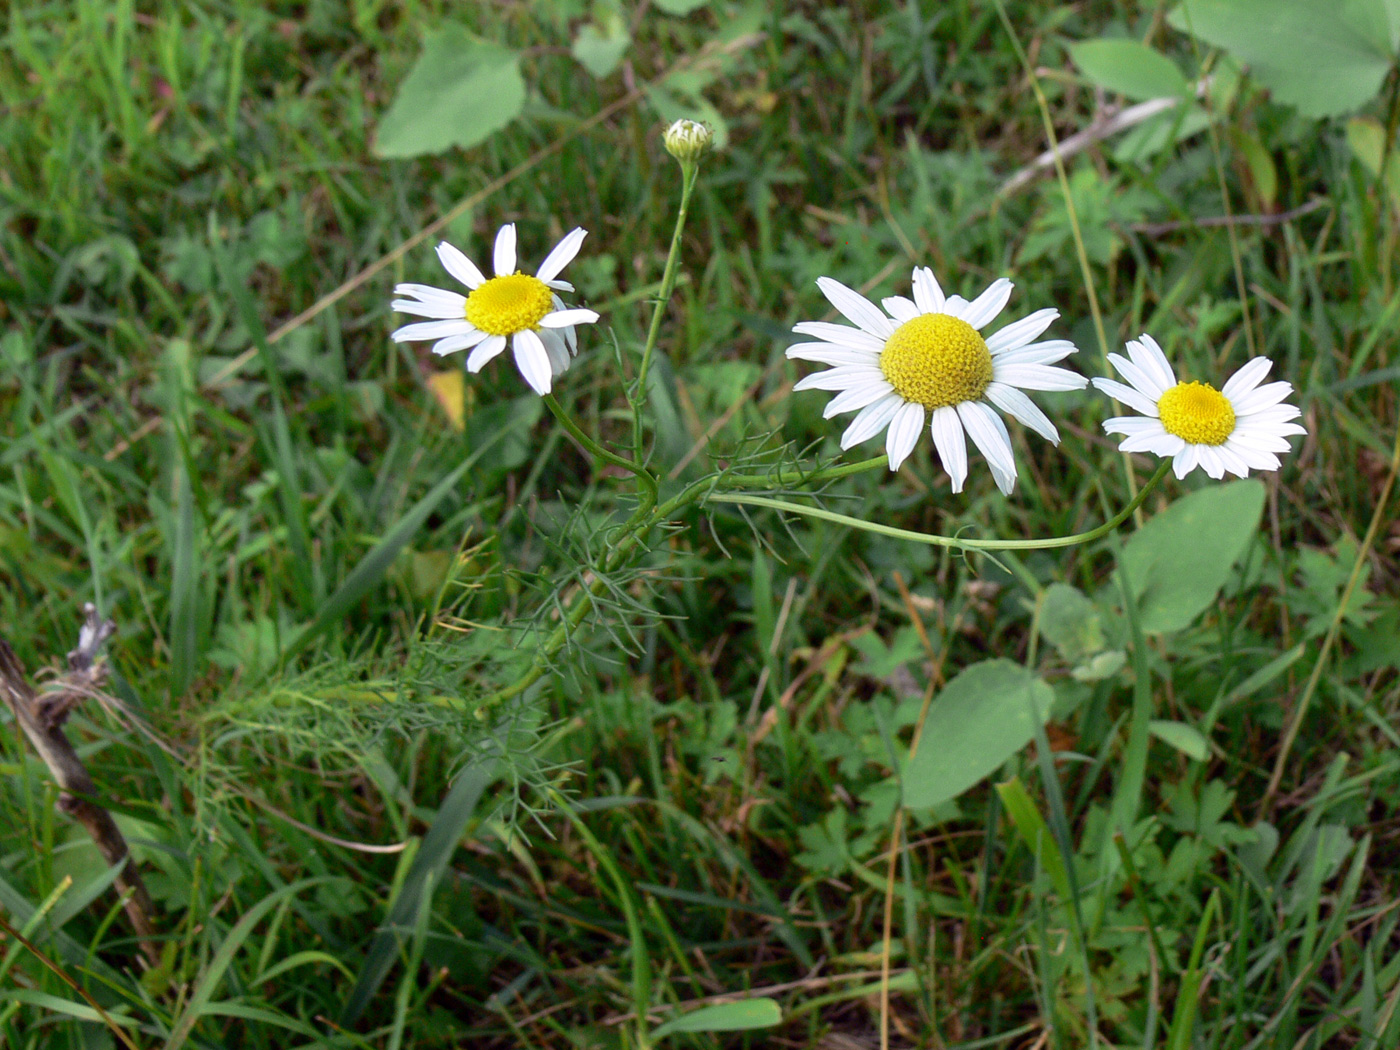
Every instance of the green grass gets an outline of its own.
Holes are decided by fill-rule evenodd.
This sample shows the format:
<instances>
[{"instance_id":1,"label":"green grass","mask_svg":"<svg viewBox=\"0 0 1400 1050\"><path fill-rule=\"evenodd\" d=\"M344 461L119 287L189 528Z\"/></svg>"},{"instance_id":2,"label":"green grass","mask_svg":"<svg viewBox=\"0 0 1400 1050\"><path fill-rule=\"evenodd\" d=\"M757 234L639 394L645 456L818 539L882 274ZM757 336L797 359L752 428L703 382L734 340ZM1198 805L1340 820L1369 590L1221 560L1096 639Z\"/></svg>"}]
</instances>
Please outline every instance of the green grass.
<instances>
[{"instance_id":1,"label":"green grass","mask_svg":"<svg viewBox=\"0 0 1400 1050\"><path fill-rule=\"evenodd\" d=\"M540 687L478 719L475 701L515 679L609 523L631 511L626 480L591 465L502 358L466 381L464 430L451 427L428 382L447 362L389 338L394 281L444 282L428 240L394 252L470 197L442 234L480 260L497 225L515 220L531 261L575 224L591 235L569 277L605 319L555 392L586 431L629 446L624 379L634 373L668 246L680 173L660 147L661 117L641 92L716 40L742 38L703 81L731 136L701 172L655 370L656 463L688 480L764 433L835 458L837 434L783 355L793 321L824 316L819 274L883 295L905 294L912 266L931 265L948 290L971 296L1003 273L1017 280L1012 311L1057 305L1082 373L1105 374L1063 194L1053 172L1003 196L997 186L1046 147L1040 110L995 7L979 3L712 5L683 18L627 5L628 65L597 81L568 55L589 5L208 0L178 5L57 0L7 7L0 43L0 625L30 671L59 664L88 600L118 621L112 689L126 715L84 706L68 730L126 831L157 901L166 965L147 974L100 862L6 714L0 720L0 917L26 941L0 930L0 1045L24 1049L134 1046L228 1047L634 1046L676 1010L750 992L778 1000L785 1022L771 1032L671 1036L676 1045L907 1046L1377 1047L1400 1039L1399 811L1400 611L1394 523L1396 210L1348 147L1342 121L1307 121L1245 83L1216 127L1137 164L1114 160L1112 139L1069 160L1067 177L1111 351L1146 330L1198 376L1228 375L1257 347L1295 387L1310 435L1269 481L1263 523L1217 600L1185 630L1144 637L1124 614L1113 572L1119 540L991 562L735 505L689 513L634 567ZM1102 403L1091 393L1042 398L1066 439L1058 450L1016 431L1019 486L1003 499L978 461L959 496L925 446L898 477L859 475L828 490L831 508L912 529L1019 538L1084 530L1128 499L1125 461L1101 432ZM1030 748L954 803L902 809L898 781L928 697L963 668L997 655L1033 667L1056 686L1056 715ZM527 114L478 148L414 162L376 159L371 134L431 28L452 19L525 53ZM1148 5L1016 3L1008 10L1062 139L1092 122L1096 104L1066 48L1105 33L1147 39L1193 73L1203 58ZM1077 653L1040 616L1057 581L1093 599L1102 644ZM1203 735L1204 760L1147 731L1149 716ZM1124 652L1124 668L1084 682L1069 673L1097 651ZM1192 218L1281 213L1319 201L1293 220L1228 228ZM1208 481L1198 474L1148 498L1147 518ZM1301 705L1276 791L1269 781ZM1388 120L1390 93L1366 112Z\"/></svg>"}]
</instances>

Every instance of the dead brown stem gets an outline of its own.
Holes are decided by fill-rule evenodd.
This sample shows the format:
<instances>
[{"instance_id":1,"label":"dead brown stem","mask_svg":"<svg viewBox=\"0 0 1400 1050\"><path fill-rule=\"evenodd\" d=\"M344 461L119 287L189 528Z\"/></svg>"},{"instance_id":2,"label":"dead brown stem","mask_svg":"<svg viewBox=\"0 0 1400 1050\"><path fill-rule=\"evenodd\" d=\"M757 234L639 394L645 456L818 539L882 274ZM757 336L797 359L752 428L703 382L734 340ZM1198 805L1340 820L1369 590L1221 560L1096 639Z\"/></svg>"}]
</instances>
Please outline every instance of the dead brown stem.
<instances>
[{"instance_id":1,"label":"dead brown stem","mask_svg":"<svg viewBox=\"0 0 1400 1050\"><path fill-rule=\"evenodd\" d=\"M99 619L94 606L87 603L78 646L67 655L68 670L49 688L37 692L30 684L25 671L9 644L0 637L0 688L19 726L59 787L58 809L84 826L109 866L123 866L113 883L123 899L124 908L150 966L158 965L161 956L152 922L153 904L125 841L112 816L97 801L97 787L62 730L65 720L78 703L99 693L106 676L106 663L98 657L102 646L115 630L113 621Z\"/></svg>"}]
</instances>

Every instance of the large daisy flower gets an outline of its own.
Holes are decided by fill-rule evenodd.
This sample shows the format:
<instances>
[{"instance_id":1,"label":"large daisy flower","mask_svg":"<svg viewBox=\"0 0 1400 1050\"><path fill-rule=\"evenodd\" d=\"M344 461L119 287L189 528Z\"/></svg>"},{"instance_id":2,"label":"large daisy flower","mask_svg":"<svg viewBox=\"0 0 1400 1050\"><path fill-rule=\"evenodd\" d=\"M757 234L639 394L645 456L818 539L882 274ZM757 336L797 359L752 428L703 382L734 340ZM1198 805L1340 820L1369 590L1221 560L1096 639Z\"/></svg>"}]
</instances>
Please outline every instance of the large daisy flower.
<instances>
[{"instance_id":1,"label":"large daisy flower","mask_svg":"<svg viewBox=\"0 0 1400 1050\"><path fill-rule=\"evenodd\" d=\"M587 233L577 227L559 241L533 276L517 270L515 224L501 226L494 244L494 276L489 279L462 252L445 241L436 246L438 255L447 272L470 290L467 296L421 284L397 284L395 294L409 297L392 301L393 310L433 320L408 324L391 333L395 342L436 340L431 350L439 356L471 348L465 367L474 374L511 344L520 374L539 395L549 394L553 378L566 370L578 347L574 325L598 321L599 314L586 308L567 309L556 291L573 291L573 285L555 278L577 253Z\"/></svg>"},{"instance_id":2,"label":"large daisy flower","mask_svg":"<svg viewBox=\"0 0 1400 1050\"><path fill-rule=\"evenodd\" d=\"M1103 378L1092 379L1095 387L1143 415L1111 418L1103 423L1106 433L1127 435L1119 447L1124 452L1146 451L1161 457L1173 457L1173 471L1179 480L1199 465L1213 479L1220 479L1226 471L1244 479L1250 470L1277 470L1281 465L1276 453L1291 451L1287 436L1306 434L1304 427L1290 421L1301 415L1299 408L1281 402L1293 392L1288 381L1259 385L1273 367L1269 358L1257 357L1244 364L1219 390L1202 382L1179 382L1159 345L1146 333L1137 341L1127 341L1128 359L1113 353L1108 359L1131 386Z\"/></svg>"},{"instance_id":3,"label":"large daisy flower","mask_svg":"<svg viewBox=\"0 0 1400 1050\"><path fill-rule=\"evenodd\" d=\"M800 380L793 388L839 391L824 410L824 417L860 410L840 439L843 450L885 431L890 470L897 470L910 454L926 421L954 492L961 492L968 470L965 434L983 454L1002 493L1011 493L1017 474L1009 434L996 408L1057 444L1057 429L1023 390L1082 390L1088 380L1068 370L1051 366L1077 350L1069 340L1033 341L1059 316L1056 309L1041 309L985 338L980 333L1006 306L1014 285L1000 278L973 301L944 294L930 268L913 270L913 300L898 296L882 299L883 311L857 292L829 277L818 278L823 295L858 328L823 322L800 322L793 331L821 340L790 346L786 356L834 366Z\"/></svg>"}]
</instances>

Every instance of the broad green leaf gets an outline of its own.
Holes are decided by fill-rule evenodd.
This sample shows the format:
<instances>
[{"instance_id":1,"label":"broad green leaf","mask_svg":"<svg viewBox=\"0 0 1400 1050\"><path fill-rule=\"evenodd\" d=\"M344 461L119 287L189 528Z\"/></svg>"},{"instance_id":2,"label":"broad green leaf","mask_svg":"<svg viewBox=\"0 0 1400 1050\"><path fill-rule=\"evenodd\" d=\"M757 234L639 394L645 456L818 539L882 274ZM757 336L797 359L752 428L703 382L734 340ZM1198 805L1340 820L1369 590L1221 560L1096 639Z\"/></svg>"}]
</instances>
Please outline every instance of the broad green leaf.
<instances>
[{"instance_id":1,"label":"broad green leaf","mask_svg":"<svg viewBox=\"0 0 1400 1050\"><path fill-rule=\"evenodd\" d=\"M1142 632L1163 633L1184 629L1213 601L1256 532L1266 492L1262 483L1254 479L1204 488L1181 499L1148 522L1125 543L1119 561L1137 604Z\"/></svg>"},{"instance_id":2,"label":"broad green leaf","mask_svg":"<svg viewBox=\"0 0 1400 1050\"><path fill-rule=\"evenodd\" d=\"M767 998L755 998L705 1007L686 1013L659 1026L651 1033L651 1039L658 1039L674 1033L736 1031L775 1026L782 1022L782 1014L778 1002Z\"/></svg>"},{"instance_id":3,"label":"broad green leaf","mask_svg":"<svg viewBox=\"0 0 1400 1050\"><path fill-rule=\"evenodd\" d=\"M1185 97L1190 91L1186 78L1169 58L1137 41L1125 39L1095 39L1072 45L1070 49L1072 59L1089 80L1100 87L1138 101L1168 96Z\"/></svg>"},{"instance_id":4,"label":"broad green leaf","mask_svg":"<svg viewBox=\"0 0 1400 1050\"><path fill-rule=\"evenodd\" d=\"M1174 9L1168 19L1176 29L1191 33L1247 62L1258 81L1272 92L1276 100L1296 107L1303 115L1313 117L1334 116L1357 109L1375 97L1395 60L1400 20L1400 5L1394 0L1341 0L1323 5L1316 0L1190 0Z\"/></svg>"},{"instance_id":5,"label":"broad green leaf","mask_svg":"<svg viewBox=\"0 0 1400 1050\"><path fill-rule=\"evenodd\" d=\"M449 24L426 36L423 52L400 86L395 99L379 123L374 149L379 157L399 159L443 152L453 146L469 148L502 128L520 113L525 97L525 85L520 72L517 52L473 37L465 28Z\"/></svg>"},{"instance_id":6,"label":"broad green leaf","mask_svg":"<svg viewBox=\"0 0 1400 1050\"><path fill-rule=\"evenodd\" d=\"M572 56L596 78L601 79L607 77L619 66L631 43L631 38L619 13L613 11L601 26L591 23L585 24L574 39L571 49Z\"/></svg>"},{"instance_id":7,"label":"broad green leaf","mask_svg":"<svg viewBox=\"0 0 1400 1050\"><path fill-rule=\"evenodd\" d=\"M931 705L916 753L912 756L904 776L904 803L911 808L927 808L954 798L992 773L1027 744L1034 737L1033 709L1043 723L1047 718L1054 698L1051 688L1025 668L1008 660L997 659L970 666L946 685Z\"/></svg>"},{"instance_id":8,"label":"broad green leaf","mask_svg":"<svg viewBox=\"0 0 1400 1050\"><path fill-rule=\"evenodd\" d=\"M1099 613L1093 602L1075 587L1061 583L1054 583L1047 588L1041 604L1039 627L1041 633L1067 661L1076 663L1104 649L1106 644Z\"/></svg>"},{"instance_id":9,"label":"broad green leaf","mask_svg":"<svg viewBox=\"0 0 1400 1050\"><path fill-rule=\"evenodd\" d=\"M655 0L655 6L659 8L666 13L677 16L683 16L707 5L710 0Z\"/></svg>"},{"instance_id":10,"label":"broad green leaf","mask_svg":"<svg viewBox=\"0 0 1400 1050\"><path fill-rule=\"evenodd\" d=\"M1184 723L1167 720L1152 720L1149 724L1149 730L1151 734L1189 757L1198 761L1204 761L1208 758L1209 752L1207 739L1195 728Z\"/></svg>"}]
</instances>

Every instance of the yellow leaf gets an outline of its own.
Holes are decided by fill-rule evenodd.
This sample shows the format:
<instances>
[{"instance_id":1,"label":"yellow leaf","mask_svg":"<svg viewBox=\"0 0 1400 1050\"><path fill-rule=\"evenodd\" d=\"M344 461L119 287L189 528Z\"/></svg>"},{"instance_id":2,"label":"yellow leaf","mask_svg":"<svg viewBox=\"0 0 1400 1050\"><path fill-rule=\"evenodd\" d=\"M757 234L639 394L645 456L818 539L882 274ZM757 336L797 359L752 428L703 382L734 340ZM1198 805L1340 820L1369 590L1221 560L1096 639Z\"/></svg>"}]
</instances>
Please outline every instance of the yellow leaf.
<instances>
[{"instance_id":1,"label":"yellow leaf","mask_svg":"<svg viewBox=\"0 0 1400 1050\"><path fill-rule=\"evenodd\" d=\"M464 428L464 419L465 409L464 402L465 392L464 377L460 368L431 374L428 379L428 384L438 402L447 416L450 423L455 430L461 432Z\"/></svg>"}]
</instances>

